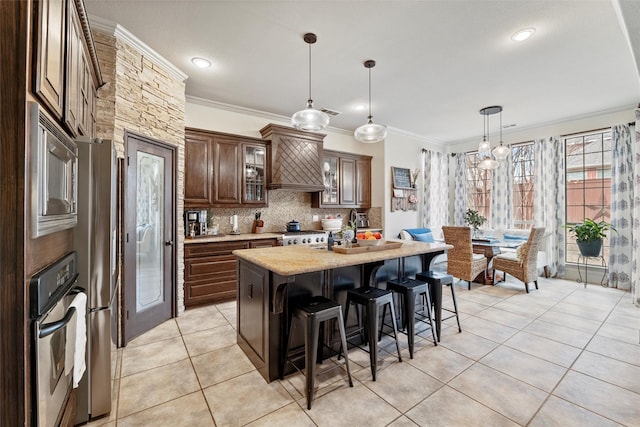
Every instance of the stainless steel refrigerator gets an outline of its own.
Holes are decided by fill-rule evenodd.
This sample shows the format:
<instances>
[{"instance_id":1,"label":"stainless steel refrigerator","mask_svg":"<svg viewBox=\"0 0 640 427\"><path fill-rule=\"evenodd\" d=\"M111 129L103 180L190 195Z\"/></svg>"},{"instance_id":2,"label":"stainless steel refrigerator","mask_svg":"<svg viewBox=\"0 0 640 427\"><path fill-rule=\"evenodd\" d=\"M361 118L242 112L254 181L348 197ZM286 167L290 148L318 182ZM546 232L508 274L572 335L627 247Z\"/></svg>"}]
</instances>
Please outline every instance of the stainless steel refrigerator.
<instances>
[{"instance_id":1,"label":"stainless steel refrigerator","mask_svg":"<svg viewBox=\"0 0 640 427\"><path fill-rule=\"evenodd\" d=\"M117 343L112 337L112 319L118 319L117 297L118 293L117 243L118 238L116 202L117 198L117 167L115 150L112 141L86 138L77 141L78 149L78 222L74 230L74 249L78 255L79 278L77 284L87 290L87 336L86 371L78 386L76 424L109 413L111 409L112 371L112 355Z\"/></svg>"}]
</instances>

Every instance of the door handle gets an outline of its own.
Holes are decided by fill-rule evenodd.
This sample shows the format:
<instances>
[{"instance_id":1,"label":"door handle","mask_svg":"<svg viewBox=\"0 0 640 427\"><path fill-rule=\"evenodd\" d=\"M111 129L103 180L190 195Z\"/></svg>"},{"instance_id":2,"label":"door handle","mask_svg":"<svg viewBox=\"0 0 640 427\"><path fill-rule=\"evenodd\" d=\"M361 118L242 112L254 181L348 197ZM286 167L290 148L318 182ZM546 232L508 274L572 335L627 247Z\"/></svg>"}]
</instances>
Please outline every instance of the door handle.
<instances>
[{"instance_id":1,"label":"door handle","mask_svg":"<svg viewBox=\"0 0 640 427\"><path fill-rule=\"evenodd\" d=\"M173 245L173 241L171 240L167 241L164 242L165 246L171 246Z\"/></svg>"}]
</instances>

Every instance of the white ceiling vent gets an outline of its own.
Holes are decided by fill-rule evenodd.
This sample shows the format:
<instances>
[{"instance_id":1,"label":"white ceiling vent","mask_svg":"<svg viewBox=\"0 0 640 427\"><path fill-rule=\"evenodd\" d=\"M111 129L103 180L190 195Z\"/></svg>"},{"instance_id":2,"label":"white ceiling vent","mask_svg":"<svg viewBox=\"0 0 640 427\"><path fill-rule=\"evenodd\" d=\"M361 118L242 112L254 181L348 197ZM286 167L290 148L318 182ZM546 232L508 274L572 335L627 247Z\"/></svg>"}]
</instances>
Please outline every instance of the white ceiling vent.
<instances>
[{"instance_id":1,"label":"white ceiling vent","mask_svg":"<svg viewBox=\"0 0 640 427\"><path fill-rule=\"evenodd\" d=\"M341 112L334 110L333 110L326 108L321 108L320 111L321 111L328 115L332 116L336 116L340 114L341 114Z\"/></svg>"}]
</instances>

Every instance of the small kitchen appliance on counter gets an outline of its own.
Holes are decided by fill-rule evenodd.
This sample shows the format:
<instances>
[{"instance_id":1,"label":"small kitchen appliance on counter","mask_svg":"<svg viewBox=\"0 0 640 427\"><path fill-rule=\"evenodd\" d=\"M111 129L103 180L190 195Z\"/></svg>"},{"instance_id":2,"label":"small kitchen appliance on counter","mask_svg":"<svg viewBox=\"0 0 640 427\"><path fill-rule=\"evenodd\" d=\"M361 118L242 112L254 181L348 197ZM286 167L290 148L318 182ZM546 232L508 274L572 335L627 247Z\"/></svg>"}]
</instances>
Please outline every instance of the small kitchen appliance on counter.
<instances>
[{"instance_id":1,"label":"small kitchen appliance on counter","mask_svg":"<svg viewBox=\"0 0 640 427\"><path fill-rule=\"evenodd\" d=\"M239 235L240 233L238 223L238 215L235 214L230 217L230 223L232 227L231 235Z\"/></svg>"},{"instance_id":2,"label":"small kitchen appliance on counter","mask_svg":"<svg viewBox=\"0 0 640 427\"><path fill-rule=\"evenodd\" d=\"M192 237L203 236L207 234L207 210L185 210L184 214L185 224L185 237Z\"/></svg>"},{"instance_id":3,"label":"small kitchen appliance on counter","mask_svg":"<svg viewBox=\"0 0 640 427\"><path fill-rule=\"evenodd\" d=\"M367 213L357 213L356 216L356 226L358 229L365 228L369 228L370 224Z\"/></svg>"}]
</instances>

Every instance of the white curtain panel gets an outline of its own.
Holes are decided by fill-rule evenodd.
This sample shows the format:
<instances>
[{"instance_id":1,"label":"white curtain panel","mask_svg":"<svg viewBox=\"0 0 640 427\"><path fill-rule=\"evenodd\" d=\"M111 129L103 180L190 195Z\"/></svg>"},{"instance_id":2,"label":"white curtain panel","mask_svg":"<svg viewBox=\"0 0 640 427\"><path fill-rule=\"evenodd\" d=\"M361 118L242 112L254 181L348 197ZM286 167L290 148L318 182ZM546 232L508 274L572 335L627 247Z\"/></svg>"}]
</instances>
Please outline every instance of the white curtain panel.
<instances>
[{"instance_id":1,"label":"white curtain panel","mask_svg":"<svg viewBox=\"0 0 640 427\"><path fill-rule=\"evenodd\" d=\"M637 191L634 196L633 213L633 230L632 261L631 284L631 291L634 304L640 308L640 287L639 283L640 277L640 195ZM635 141L633 145L633 154L634 162L633 161L635 189L640 187L640 103L635 111L636 120L635 123Z\"/></svg>"},{"instance_id":2,"label":"white curtain panel","mask_svg":"<svg viewBox=\"0 0 640 427\"><path fill-rule=\"evenodd\" d=\"M492 181L491 204L490 227L497 230L503 230L512 228L513 196L513 173L510 153L505 161L500 161L500 166L492 172Z\"/></svg>"},{"instance_id":3,"label":"white curtain panel","mask_svg":"<svg viewBox=\"0 0 640 427\"><path fill-rule=\"evenodd\" d=\"M612 154L611 177L611 210L610 221L616 230L609 233L610 252L609 257L609 286L627 290L631 288L631 246L633 239L633 234L632 230L634 193L633 182L634 175L632 145L632 137L628 125L617 125L612 127Z\"/></svg>"},{"instance_id":4,"label":"white curtain panel","mask_svg":"<svg viewBox=\"0 0 640 427\"><path fill-rule=\"evenodd\" d=\"M565 230L563 226L565 219L565 155L564 144L559 137L551 137L546 139L539 139L534 141L534 220L536 227L545 227L547 236L545 244L545 248L547 255L547 266L551 275L564 275L565 269Z\"/></svg>"},{"instance_id":5,"label":"white curtain panel","mask_svg":"<svg viewBox=\"0 0 640 427\"><path fill-rule=\"evenodd\" d=\"M459 226L465 226L464 218L467 207L467 178L466 155L465 153L458 153L454 155L456 163L454 180L455 184L454 195L454 225Z\"/></svg>"},{"instance_id":6,"label":"white curtain panel","mask_svg":"<svg viewBox=\"0 0 640 427\"><path fill-rule=\"evenodd\" d=\"M444 153L427 150L423 150L423 180L424 184L422 200L422 226L431 228L433 230L440 230L443 225L449 225L449 162L448 155Z\"/></svg>"}]
</instances>

